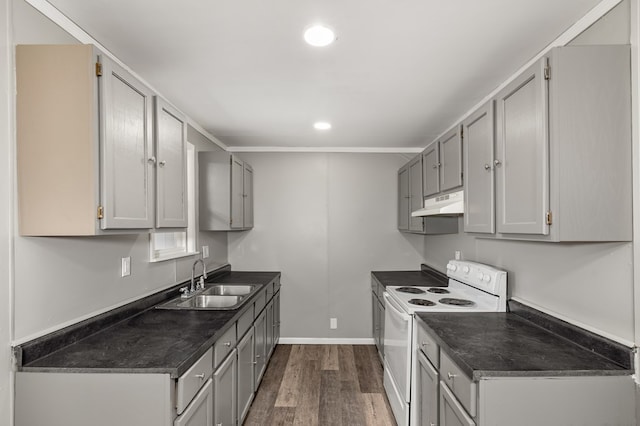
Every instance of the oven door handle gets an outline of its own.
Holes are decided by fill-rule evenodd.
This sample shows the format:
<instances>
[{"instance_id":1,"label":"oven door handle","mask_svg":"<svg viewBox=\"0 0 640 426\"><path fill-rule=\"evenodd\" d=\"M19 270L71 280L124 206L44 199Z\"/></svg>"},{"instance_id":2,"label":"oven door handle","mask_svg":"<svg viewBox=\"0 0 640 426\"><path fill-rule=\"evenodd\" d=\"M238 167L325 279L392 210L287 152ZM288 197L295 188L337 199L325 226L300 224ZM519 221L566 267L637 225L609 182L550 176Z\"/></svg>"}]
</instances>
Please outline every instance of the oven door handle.
<instances>
[{"instance_id":1,"label":"oven door handle","mask_svg":"<svg viewBox=\"0 0 640 426\"><path fill-rule=\"evenodd\" d=\"M395 301L391 298L387 292L383 292L383 296L386 302L385 305L385 310L388 306L389 307L394 311L396 312L398 316L400 316L403 320L408 321L411 319L411 316L399 307Z\"/></svg>"}]
</instances>

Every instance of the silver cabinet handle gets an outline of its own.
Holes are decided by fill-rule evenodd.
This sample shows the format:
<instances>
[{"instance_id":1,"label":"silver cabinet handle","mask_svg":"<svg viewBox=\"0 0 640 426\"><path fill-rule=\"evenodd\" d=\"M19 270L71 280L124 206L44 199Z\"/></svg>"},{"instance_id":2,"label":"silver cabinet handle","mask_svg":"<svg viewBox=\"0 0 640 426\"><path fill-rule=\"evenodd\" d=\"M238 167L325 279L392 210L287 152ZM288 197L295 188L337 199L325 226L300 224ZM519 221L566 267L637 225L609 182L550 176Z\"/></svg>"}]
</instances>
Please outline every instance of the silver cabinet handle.
<instances>
[{"instance_id":1,"label":"silver cabinet handle","mask_svg":"<svg viewBox=\"0 0 640 426\"><path fill-rule=\"evenodd\" d=\"M484 169L488 171L492 168L491 167L489 164L484 164Z\"/></svg>"},{"instance_id":2,"label":"silver cabinet handle","mask_svg":"<svg viewBox=\"0 0 640 426\"><path fill-rule=\"evenodd\" d=\"M200 374L196 374L195 377L200 379L204 379L205 375L204 373Z\"/></svg>"},{"instance_id":3,"label":"silver cabinet handle","mask_svg":"<svg viewBox=\"0 0 640 426\"><path fill-rule=\"evenodd\" d=\"M500 166L502 164L501 161L496 159L495 161L494 159L494 165L496 166Z\"/></svg>"},{"instance_id":4,"label":"silver cabinet handle","mask_svg":"<svg viewBox=\"0 0 640 426\"><path fill-rule=\"evenodd\" d=\"M230 347L231 346L231 342L224 342L223 345L227 347Z\"/></svg>"},{"instance_id":5,"label":"silver cabinet handle","mask_svg":"<svg viewBox=\"0 0 640 426\"><path fill-rule=\"evenodd\" d=\"M453 380L453 379L458 376L455 374L451 374L453 373L449 372L448 371L447 376L449 380Z\"/></svg>"},{"instance_id":6,"label":"silver cabinet handle","mask_svg":"<svg viewBox=\"0 0 640 426\"><path fill-rule=\"evenodd\" d=\"M155 165L156 163L156 158L153 156L152 156L148 159L148 163L152 165Z\"/></svg>"},{"instance_id":7,"label":"silver cabinet handle","mask_svg":"<svg viewBox=\"0 0 640 426\"><path fill-rule=\"evenodd\" d=\"M260 355L256 354L255 357L256 358L260 358Z\"/></svg>"},{"instance_id":8,"label":"silver cabinet handle","mask_svg":"<svg viewBox=\"0 0 640 426\"><path fill-rule=\"evenodd\" d=\"M422 344L422 346L428 346L429 344L429 342L424 341L420 344Z\"/></svg>"},{"instance_id":9,"label":"silver cabinet handle","mask_svg":"<svg viewBox=\"0 0 640 426\"><path fill-rule=\"evenodd\" d=\"M162 167L166 165L166 161L164 160L163 160L158 163L160 167Z\"/></svg>"},{"instance_id":10,"label":"silver cabinet handle","mask_svg":"<svg viewBox=\"0 0 640 426\"><path fill-rule=\"evenodd\" d=\"M254 365L257 365L258 363L259 362L255 361L251 363Z\"/></svg>"}]
</instances>

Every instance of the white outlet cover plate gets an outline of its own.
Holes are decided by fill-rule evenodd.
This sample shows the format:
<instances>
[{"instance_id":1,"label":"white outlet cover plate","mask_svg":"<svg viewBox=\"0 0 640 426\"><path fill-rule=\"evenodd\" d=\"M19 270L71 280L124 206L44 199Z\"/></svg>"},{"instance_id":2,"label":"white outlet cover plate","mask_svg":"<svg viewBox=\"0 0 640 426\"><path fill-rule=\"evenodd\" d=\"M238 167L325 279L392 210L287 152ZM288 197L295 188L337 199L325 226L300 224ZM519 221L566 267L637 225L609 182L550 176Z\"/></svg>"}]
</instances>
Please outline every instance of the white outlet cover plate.
<instances>
[{"instance_id":1,"label":"white outlet cover plate","mask_svg":"<svg viewBox=\"0 0 640 426\"><path fill-rule=\"evenodd\" d=\"M129 276L131 273L131 258L129 257L124 257L122 258L121 269L121 276L124 277Z\"/></svg>"},{"instance_id":2,"label":"white outlet cover plate","mask_svg":"<svg viewBox=\"0 0 640 426\"><path fill-rule=\"evenodd\" d=\"M209 246L205 245L203 246L202 247L202 257L204 258L208 258L209 256Z\"/></svg>"}]
</instances>

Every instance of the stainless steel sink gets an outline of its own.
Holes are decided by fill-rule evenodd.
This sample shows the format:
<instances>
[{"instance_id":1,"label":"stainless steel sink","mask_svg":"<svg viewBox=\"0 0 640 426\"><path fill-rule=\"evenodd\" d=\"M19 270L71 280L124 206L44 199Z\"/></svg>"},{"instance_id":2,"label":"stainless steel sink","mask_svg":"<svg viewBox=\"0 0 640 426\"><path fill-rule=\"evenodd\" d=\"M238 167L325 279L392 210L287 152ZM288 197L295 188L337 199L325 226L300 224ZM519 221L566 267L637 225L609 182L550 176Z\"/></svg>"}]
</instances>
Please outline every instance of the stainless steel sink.
<instances>
[{"instance_id":1,"label":"stainless steel sink","mask_svg":"<svg viewBox=\"0 0 640 426\"><path fill-rule=\"evenodd\" d=\"M179 307L186 308L229 308L237 306L235 305L240 305L245 296L227 295L212 295L200 294L189 298L178 304Z\"/></svg>"},{"instance_id":2,"label":"stainless steel sink","mask_svg":"<svg viewBox=\"0 0 640 426\"><path fill-rule=\"evenodd\" d=\"M236 309L243 305L250 297L255 292L261 287L259 285L249 284L244 284L227 283L223 284L212 284L207 286L203 289L199 290L192 295L186 298L181 296L173 299L155 308L161 309L188 310L229 310Z\"/></svg>"},{"instance_id":3,"label":"stainless steel sink","mask_svg":"<svg viewBox=\"0 0 640 426\"><path fill-rule=\"evenodd\" d=\"M257 285L233 284L216 284L205 288L205 290L201 293L204 295L217 295L224 296L228 295L235 296L240 296L249 294L253 292Z\"/></svg>"}]
</instances>

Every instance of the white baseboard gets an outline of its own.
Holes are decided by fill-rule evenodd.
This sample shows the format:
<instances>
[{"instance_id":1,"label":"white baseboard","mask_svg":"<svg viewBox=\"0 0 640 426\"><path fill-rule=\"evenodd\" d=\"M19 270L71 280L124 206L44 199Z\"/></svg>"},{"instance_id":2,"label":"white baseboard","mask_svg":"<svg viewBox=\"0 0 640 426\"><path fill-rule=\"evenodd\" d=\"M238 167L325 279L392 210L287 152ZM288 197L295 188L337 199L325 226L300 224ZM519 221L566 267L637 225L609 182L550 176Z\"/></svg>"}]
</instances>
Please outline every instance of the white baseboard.
<instances>
[{"instance_id":1,"label":"white baseboard","mask_svg":"<svg viewBox=\"0 0 640 426\"><path fill-rule=\"evenodd\" d=\"M350 345L374 345L374 338L288 338L282 337L278 340L280 344L316 344L325 345L334 344L341 345L339 344Z\"/></svg>"}]
</instances>

